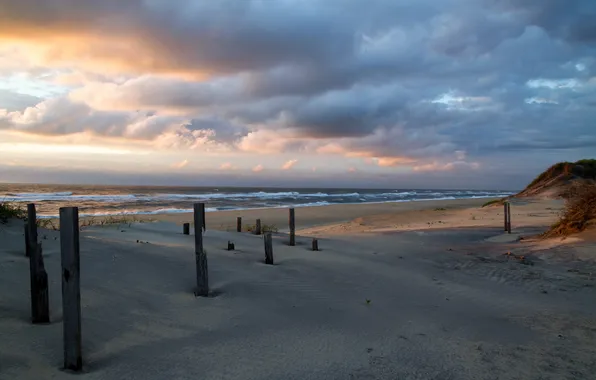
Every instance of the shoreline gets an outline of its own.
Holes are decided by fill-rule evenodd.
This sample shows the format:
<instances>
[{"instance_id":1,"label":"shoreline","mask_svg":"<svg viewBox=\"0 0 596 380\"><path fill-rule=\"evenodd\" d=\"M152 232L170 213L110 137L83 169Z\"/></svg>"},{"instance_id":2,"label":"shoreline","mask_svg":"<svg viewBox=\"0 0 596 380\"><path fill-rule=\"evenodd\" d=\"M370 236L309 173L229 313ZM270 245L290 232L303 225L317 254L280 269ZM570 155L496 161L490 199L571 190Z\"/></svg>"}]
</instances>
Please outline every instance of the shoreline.
<instances>
[{"instance_id":1,"label":"shoreline","mask_svg":"<svg viewBox=\"0 0 596 380\"><path fill-rule=\"evenodd\" d=\"M482 227L503 228L503 211L501 207L482 207L485 203L502 198L466 198L464 199L429 200L415 200L396 202L347 203L318 206L295 207L296 234L307 236L331 236L370 233L382 233L436 229L477 228ZM236 231L238 217L242 218L242 231L252 230L259 218L263 227L278 232L285 233L289 231L288 211L291 207L276 207L252 208L228 210L208 211L206 219L207 229L231 232ZM512 198L511 202L513 206L513 225L518 228L527 227L542 229L550 227L558 218L558 212L565 206L562 200L520 199ZM88 228L93 226L128 225L136 223L163 222L179 225L193 222L193 212L180 213L85 216L79 218L82 228ZM59 226L59 218L40 218L42 227L56 230Z\"/></svg>"},{"instance_id":2,"label":"shoreline","mask_svg":"<svg viewBox=\"0 0 596 380\"><path fill-rule=\"evenodd\" d=\"M443 200L432 200L397 202L338 204L319 206L296 207L296 227L297 231L323 226L349 222L358 218L389 214L404 215L411 212L421 212L438 209L444 209L452 211L473 208L478 208L490 200L500 198L467 198L469 199ZM279 231L286 231L288 222L288 207L280 207L278 208L255 208L239 210L225 210L208 212L207 221L207 228L218 230L236 230L236 217L242 217L242 226L253 225L258 218L263 225L275 226ZM81 220L93 220L100 221L112 218L117 219L132 220L140 222L169 222L181 225L187 222L192 222L192 213L178 213L172 214L131 215L114 217L109 216L87 217L80 217Z\"/></svg>"},{"instance_id":3,"label":"shoreline","mask_svg":"<svg viewBox=\"0 0 596 380\"><path fill-rule=\"evenodd\" d=\"M244 211L259 210L282 209L296 208L297 209L349 205L370 205L399 203L422 202L462 201L466 201L479 200L484 202L481 204L491 201L506 198L506 196L501 197L489 196L476 196L468 198L458 198L450 197L431 199L417 199L399 200L360 202L331 203L324 201L320 202L302 203L303 204L256 207L244 207L224 209L219 209L211 207L206 207L206 213ZM125 212L105 213L98 213L94 214L84 213L79 214L80 218L84 218L135 217L144 217L168 215L189 215L193 213L192 208L184 209L166 208L162 208L154 211ZM58 219L59 215L42 215L36 216L40 219ZM158 212L161 210L177 210L172 212ZM43 204L43 201L31 203ZM209 202L202 202L207 205ZM326 203L324 204L316 204L318 203Z\"/></svg>"}]
</instances>

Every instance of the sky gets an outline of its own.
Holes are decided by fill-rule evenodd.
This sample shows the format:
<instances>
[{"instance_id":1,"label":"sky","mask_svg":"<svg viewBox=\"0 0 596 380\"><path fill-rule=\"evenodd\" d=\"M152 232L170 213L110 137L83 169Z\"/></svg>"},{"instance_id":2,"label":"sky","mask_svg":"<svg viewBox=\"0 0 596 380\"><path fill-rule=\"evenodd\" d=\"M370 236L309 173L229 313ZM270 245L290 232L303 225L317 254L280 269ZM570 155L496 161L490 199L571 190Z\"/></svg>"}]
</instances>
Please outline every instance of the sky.
<instances>
[{"instance_id":1,"label":"sky","mask_svg":"<svg viewBox=\"0 0 596 380\"><path fill-rule=\"evenodd\" d=\"M160 185L519 189L552 163L596 157L596 0L295 0L0 0L0 182L78 183Z\"/></svg>"}]
</instances>

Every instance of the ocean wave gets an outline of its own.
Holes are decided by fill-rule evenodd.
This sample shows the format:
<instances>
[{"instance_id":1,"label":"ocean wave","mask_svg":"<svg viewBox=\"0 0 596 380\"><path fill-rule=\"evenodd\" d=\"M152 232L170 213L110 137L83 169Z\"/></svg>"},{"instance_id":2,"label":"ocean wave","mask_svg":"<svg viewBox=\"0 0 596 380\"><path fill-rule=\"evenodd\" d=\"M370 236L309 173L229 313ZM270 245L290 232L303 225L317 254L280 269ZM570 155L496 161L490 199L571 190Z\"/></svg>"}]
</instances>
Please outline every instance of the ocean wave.
<instances>
[{"instance_id":1,"label":"ocean wave","mask_svg":"<svg viewBox=\"0 0 596 380\"><path fill-rule=\"evenodd\" d=\"M3 196L0 196L4 201L11 202L30 202L53 201L62 201L66 202L75 201L85 201L108 202L118 202L142 200L144 198L139 198L132 194L121 194L99 195L72 195L72 193L65 192L63 193L21 193Z\"/></svg>"},{"instance_id":2,"label":"ocean wave","mask_svg":"<svg viewBox=\"0 0 596 380\"><path fill-rule=\"evenodd\" d=\"M192 213L194 209L162 208L161 209L151 210L139 210L129 209L114 211L103 211L91 213L83 213L79 214L79 217L97 217L120 216L149 215L167 214L188 213ZM58 218L58 215L40 215L39 218L42 219L51 219ZM206 208L205 211L208 212L221 211L217 208Z\"/></svg>"},{"instance_id":3,"label":"ocean wave","mask_svg":"<svg viewBox=\"0 0 596 380\"><path fill-rule=\"evenodd\" d=\"M237 200L262 199L286 199L337 197L359 197L360 193L342 193L334 194L322 193L276 192L227 193L184 194L162 194L158 193L149 195L147 194L101 194L73 195L70 193L65 192L63 193L29 193L7 194L2 199L8 202L30 202L53 201L71 202L78 201L87 201L113 203L120 202L157 201L198 200L218 200L222 199Z\"/></svg>"},{"instance_id":4,"label":"ocean wave","mask_svg":"<svg viewBox=\"0 0 596 380\"><path fill-rule=\"evenodd\" d=\"M331 194L319 192L315 193L285 192L264 192L237 193L216 193L194 194L155 194L154 197L164 199L242 199L249 199L253 198L264 199L303 198L326 197L356 197L361 195L358 193L345 193Z\"/></svg>"},{"instance_id":5,"label":"ocean wave","mask_svg":"<svg viewBox=\"0 0 596 380\"><path fill-rule=\"evenodd\" d=\"M325 201L322 201L318 202L314 202L299 204L287 206L290 207L310 207L325 206L333 204Z\"/></svg>"},{"instance_id":6,"label":"ocean wave","mask_svg":"<svg viewBox=\"0 0 596 380\"><path fill-rule=\"evenodd\" d=\"M74 194L71 192L56 192L52 193L8 193L7 192L6 197L21 198L42 197L50 196L51 197L60 197L71 196Z\"/></svg>"}]
</instances>

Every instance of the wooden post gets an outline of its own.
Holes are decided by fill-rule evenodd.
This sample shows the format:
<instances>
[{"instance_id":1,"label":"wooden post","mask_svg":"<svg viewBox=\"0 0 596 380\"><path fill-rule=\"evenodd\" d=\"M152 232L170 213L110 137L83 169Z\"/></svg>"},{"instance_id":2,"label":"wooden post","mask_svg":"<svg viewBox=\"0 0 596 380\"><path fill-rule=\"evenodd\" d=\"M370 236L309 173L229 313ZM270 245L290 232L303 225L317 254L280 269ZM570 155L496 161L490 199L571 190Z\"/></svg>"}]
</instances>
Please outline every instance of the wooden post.
<instances>
[{"instance_id":1,"label":"wooden post","mask_svg":"<svg viewBox=\"0 0 596 380\"><path fill-rule=\"evenodd\" d=\"M508 230L508 205L507 207L508 202L504 202L504 231L507 232Z\"/></svg>"},{"instance_id":2,"label":"wooden post","mask_svg":"<svg viewBox=\"0 0 596 380\"><path fill-rule=\"evenodd\" d=\"M29 227L28 223L24 223L25 244L25 255L26 257L30 257L31 255L31 249L29 231Z\"/></svg>"},{"instance_id":3,"label":"wooden post","mask_svg":"<svg viewBox=\"0 0 596 380\"><path fill-rule=\"evenodd\" d=\"M199 203L199 206L201 210L202 218L202 225L203 231L206 231L206 222L205 207L205 203Z\"/></svg>"},{"instance_id":4,"label":"wooden post","mask_svg":"<svg viewBox=\"0 0 596 380\"><path fill-rule=\"evenodd\" d=\"M29 242L30 250L31 254L29 259L30 263L31 304L32 318L32 323L36 324L41 323L50 323L49 312L49 300L48 277L44 267L41 243L34 244L36 243Z\"/></svg>"},{"instance_id":5,"label":"wooden post","mask_svg":"<svg viewBox=\"0 0 596 380\"><path fill-rule=\"evenodd\" d=\"M63 331L64 349L64 368L69 370L78 371L82 369L81 307L80 304L80 263L79 222L78 207L65 207L60 209L60 235L62 278Z\"/></svg>"},{"instance_id":6,"label":"wooden post","mask_svg":"<svg viewBox=\"0 0 596 380\"><path fill-rule=\"evenodd\" d=\"M184 223L183 226L183 234L185 235L189 235L190 233L190 223Z\"/></svg>"},{"instance_id":7,"label":"wooden post","mask_svg":"<svg viewBox=\"0 0 596 380\"><path fill-rule=\"evenodd\" d=\"M318 240L315 238L313 238L312 243L312 249L313 251L317 251L319 250L318 245Z\"/></svg>"},{"instance_id":8,"label":"wooden post","mask_svg":"<svg viewBox=\"0 0 596 380\"><path fill-rule=\"evenodd\" d=\"M259 219L256 220L255 230L255 234L257 235L261 235L261 220Z\"/></svg>"},{"instance_id":9,"label":"wooden post","mask_svg":"<svg viewBox=\"0 0 596 380\"><path fill-rule=\"evenodd\" d=\"M290 238L289 245L291 246L295 246L295 209L290 207L289 212L289 218Z\"/></svg>"},{"instance_id":10,"label":"wooden post","mask_svg":"<svg viewBox=\"0 0 596 380\"><path fill-rule=\"evenodd\" d=\"M35 204L27 204L27 223L25 227L25 236L26 254L29 258L30 270L30 293L31 303L32 323L49 323L49 306L48 277L44 267L41 244L38 241L38 237L36 219L36 211Z\"/></svg>"},{"instance_id":11,"label":"wooden post","mask_svg":"<svg viewBox=\"0 0 596 380\"><path fill-rule=\"evenodd\" d=\"M242 230L242 217L237 217L237 232L241 232Z\"/></svg>"},{"instance_id":12,"label":"wooden post","mask_svg":"<svg viewBox=\"0 0 596 380\"><path fill-rule=\"evenodd\" d=\"M271 265L273 265L274 261L273 260L272 237L271 233L267 232L264 236L265 257L265 263Z\"/></svg>"},{"instance_id":13,"label":"wooden post","mask_svg":"<svg viewBox=\"0 0 596 380\"><path fill-rule=\"evenodd\" d=\"M31 203L32 204L27 204L27 224L29 247L29 251L26 250L26 256L30 257L35 248L35 244L37 244L38 240L37 226L36 221L36 209L35 204Z\"/></svg>"},{"instance_id":14,"label":"wooden post","mask_svg":"<svg viewBox=\"0 0 596 380\"><path fill-rule=\"evenodd\" d=\"M510 202L507 202L507 230L510 235L511 232L511 206Z\"/></svg>"},{"instance_id":15,"label":"wooden post","mask_svg":"<svg viewBox=\"0 0 596 380\"><path fill-rule=\"evenodd\" d=\"M196 265L197 287L195 294L197 296L208 296L209 291L208 278L208 266L206 253L203 247L203 241L204 215L204 203L194 203L194 221L195 243L195 257Z\"/></svg>"}]
</instances>

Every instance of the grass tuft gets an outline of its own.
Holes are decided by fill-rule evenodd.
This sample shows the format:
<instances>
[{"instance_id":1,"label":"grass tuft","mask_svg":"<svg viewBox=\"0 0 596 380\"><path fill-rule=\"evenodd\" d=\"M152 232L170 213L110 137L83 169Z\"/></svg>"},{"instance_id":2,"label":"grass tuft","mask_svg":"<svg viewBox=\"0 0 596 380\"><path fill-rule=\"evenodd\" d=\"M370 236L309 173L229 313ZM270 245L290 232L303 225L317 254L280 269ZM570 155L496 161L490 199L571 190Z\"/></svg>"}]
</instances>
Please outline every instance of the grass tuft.
<instances>
[{"instance_id":1,"label":"grass tuft","mask_svg":"<svg viewBox=\"0 0 596 380\"><path fill-rule=\"evenodd\" d=\"M271 225L265 224L261 224L261 232L263 233L270 232L274 232L274 233L278 232L278 228L276 225L272 224ZM254 232L256 228L256 224L251 224L243 226L243 230L249 232Z\"/></svg>"},{"instance_id":2,"label":"grass tuft","mask_svg":"<svg viewBox=\"0 0 596 380\"><path fill-rule=\"evenodd\" d=\"M26 211L20 204L16 204L2 201L0 201L0 223L6 223L10 219L14 218L23 219L26 217Z\"/></svg>"},{"instance_id":3,"label":"grass tuft","mask_svg":"<svg viewBox=\"0 0 596 380\"><path fill-rule=\"evenodd\" d=\"M506 198L502 198L500 199L492 200L487 202L482 205L482 208L495 205L503 205L506 200Z\"/></svg>"},{"instance_id":4,"label":"grass tuft","mask_svg":"<svg viewBox=\"0 0 596 380\"><path fill-rule=\"evenodd\" d=\"M126 225L130 228L133 223L142 223L146 221L138 218L134 216L108 216L99 218L93 217L87 217L80 221L80 228L82 229L86 227L97 226L117 226Z\"/></svg>"}]
</instances>

